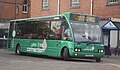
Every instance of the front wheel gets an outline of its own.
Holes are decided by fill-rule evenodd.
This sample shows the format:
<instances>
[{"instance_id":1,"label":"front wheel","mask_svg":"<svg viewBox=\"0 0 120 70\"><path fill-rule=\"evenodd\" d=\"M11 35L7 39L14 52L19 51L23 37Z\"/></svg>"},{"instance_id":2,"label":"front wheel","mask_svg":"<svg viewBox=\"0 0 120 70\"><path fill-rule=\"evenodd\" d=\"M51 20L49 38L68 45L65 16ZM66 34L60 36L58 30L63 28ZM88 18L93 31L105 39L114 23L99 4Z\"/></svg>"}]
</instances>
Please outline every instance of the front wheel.
<instances>
[{"instance_id":1,"label":"front wheel","mask_svg":"<svg viewBox=\"0 0 120 70\"><path fill-rule=\"evenodd\" d=\"M69 59L69 50L66 48L64 48L63 51L63 55L62 56L65 61L68 61Z\"/></svg>"},{"instance_id":2,"label":"front wheel","mask_svg":"<svg viewBox=\"0 0 120 70\"><path fill-rule=\"evenodd\" d=\"M100 62L101 60L101 58L96 58L96 62Z\"/></svg>"}]
</instances>

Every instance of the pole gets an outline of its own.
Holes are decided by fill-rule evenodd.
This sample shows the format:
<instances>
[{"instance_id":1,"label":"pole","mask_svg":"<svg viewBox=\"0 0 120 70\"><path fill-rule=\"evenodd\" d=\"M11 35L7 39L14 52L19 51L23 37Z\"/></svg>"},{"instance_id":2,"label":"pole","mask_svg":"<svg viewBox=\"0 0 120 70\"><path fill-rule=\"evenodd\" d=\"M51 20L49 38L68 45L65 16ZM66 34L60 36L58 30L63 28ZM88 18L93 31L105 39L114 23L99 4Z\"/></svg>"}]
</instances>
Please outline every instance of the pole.
<instances>
[{"instance_id":1,"label":"pole","mask_svg":"<svg viewBox=\"0 0 120 70\"><path fill-rule=\"evenodd\" d=\"M119 48L119 31L118 29L117 40L117 48Z\"/></svg>"},{"instance_id":2,"label":"pole","mask_svg":"<svg viewBox=\"0 0 120 70\"><path fill-rule=\"evenodd\" d=\"M57 12L58 16L60 13L60 0L58 0Z\"/></svg>"},{"instance_id":3,"label":"pole","mask_svg":"<svg viewBox=\"0 0 120 70\"><path fill-rule=\"evenodd\" d=\"M91 0L91 5L90 3L91 6L90 11L90 15L93 15L93 0Z\"/></svg>"},{"instance_id":4,"label":"pole","mask_svg":"<svg viewBox=\"0 0 120 70\"><path fill-rule=\"evenodd\" d=\"M15 20L17 16L17 0L15 0Z\"/></svg>"}]
</instances>

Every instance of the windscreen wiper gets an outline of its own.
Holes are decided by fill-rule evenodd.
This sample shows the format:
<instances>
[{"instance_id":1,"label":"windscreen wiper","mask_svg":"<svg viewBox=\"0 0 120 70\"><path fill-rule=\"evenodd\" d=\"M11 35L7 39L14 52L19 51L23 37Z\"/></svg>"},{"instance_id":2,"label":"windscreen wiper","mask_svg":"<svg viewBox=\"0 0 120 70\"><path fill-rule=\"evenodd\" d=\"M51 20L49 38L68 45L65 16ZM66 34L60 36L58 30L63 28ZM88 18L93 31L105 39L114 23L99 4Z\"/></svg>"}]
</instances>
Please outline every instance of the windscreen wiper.
<instances>
[{"instance_id":1,"label":"windscreen wiper","mask_svg":"<svg viewBox=\"0 0 120 70\"><path fill-rule=\"evenodd\" d=\"M88 35L88 39L92 41L93 42L95 41L90 37Z\"/></svg>"},{"instance_id":2,"label":"windscreen wiper","mask_svg":"<svg viewBox=\"0 0 120 70\"><path fill-rule=\"evenodd\" d=\"M93 42L95 41L90 37L85 35L81 36L87 39L92 41ZM89 41L87 41L87 45L91 44L91 42Z\"/></svg>"},{"instance_id":3,"label":"windscreen wiper","mask_svg":"<svg viewBox=\"0 0 120 70\"><path fill-rule=\"evenodd\" d=\"M85 35L81 36L92 41L93 43L94 40L90 37Z\"/></svg>"}]
</instances>

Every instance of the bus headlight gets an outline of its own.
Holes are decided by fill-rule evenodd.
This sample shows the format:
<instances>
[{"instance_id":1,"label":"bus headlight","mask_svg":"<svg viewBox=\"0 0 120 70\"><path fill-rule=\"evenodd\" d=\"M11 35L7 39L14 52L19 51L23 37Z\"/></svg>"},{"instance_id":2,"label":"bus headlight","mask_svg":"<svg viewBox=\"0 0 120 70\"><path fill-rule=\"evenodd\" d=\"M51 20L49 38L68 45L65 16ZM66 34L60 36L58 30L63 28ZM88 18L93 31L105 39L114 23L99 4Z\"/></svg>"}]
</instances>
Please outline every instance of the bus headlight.
<instances>
[{"instance_id":1,"label":"bus headlight","mask_svg":"<svg viewBox=\"0 0 120 70\"><path fill-rule=\"evenodd\" d=\"M82 50L79 48L75 48L74 51L76 52L80 52Z\"/></svg>"},{"instance_id":2,"label":"bus headlight","mask_svg":"<svg viewBox=\"0 0 120 70\"><path fill-rule=\"evenodd\" d=\"M98 53L103 53L105 51L101 49L102 50L98 50Z\"/></svg>"}]
</instances>

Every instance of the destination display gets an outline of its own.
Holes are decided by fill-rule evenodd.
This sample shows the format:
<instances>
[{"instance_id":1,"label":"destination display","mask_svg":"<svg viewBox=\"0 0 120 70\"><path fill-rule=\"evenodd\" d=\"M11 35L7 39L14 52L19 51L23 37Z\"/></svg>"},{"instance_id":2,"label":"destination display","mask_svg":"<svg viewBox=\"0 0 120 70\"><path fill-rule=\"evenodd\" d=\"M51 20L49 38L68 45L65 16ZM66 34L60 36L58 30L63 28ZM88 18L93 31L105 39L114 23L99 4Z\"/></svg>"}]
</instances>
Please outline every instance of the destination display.
<instances>
[{"instance_id":1,"label":"destination display","mask_svg":"<svg viewBox=\"0 0 120 70\"><path fill-rule=\"evenodd\" d=\"M92 16L89 16L77 14L71 14L70 16L70 20L80 21L87 22L91 22L95 23L97 18Z\"/></svg>"}]
</instances>

